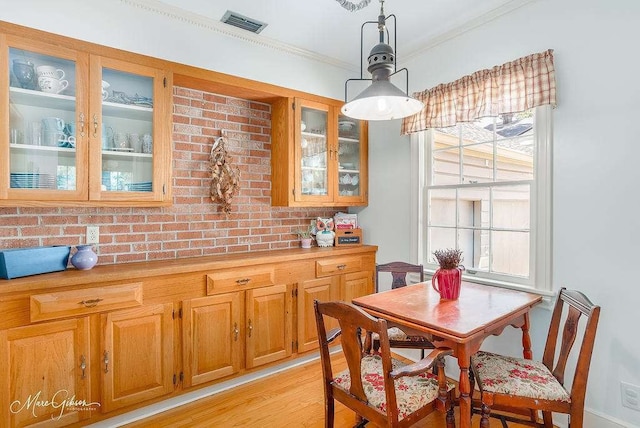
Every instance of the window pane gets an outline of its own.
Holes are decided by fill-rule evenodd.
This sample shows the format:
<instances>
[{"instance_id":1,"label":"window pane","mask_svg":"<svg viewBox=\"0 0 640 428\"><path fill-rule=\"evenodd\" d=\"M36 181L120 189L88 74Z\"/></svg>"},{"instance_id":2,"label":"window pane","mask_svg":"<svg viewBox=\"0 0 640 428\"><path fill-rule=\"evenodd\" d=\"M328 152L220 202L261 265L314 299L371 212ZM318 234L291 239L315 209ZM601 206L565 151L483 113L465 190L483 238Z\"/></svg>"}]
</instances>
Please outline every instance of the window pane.
<instances>
[{"instance_id":1,"label":"window pane","mask_svg":"<svg viewBox=\"0 0 640 428\"><path fill-rule=\"evenodd\" d=\"M468 269L481 270L488 271L489 265L489 230L465 229L460 228L458 234L458 246L463 252L463 265Z\"/></svg>"},{"instance_id":2,"label":"window pane","mask_svg":"<svg viewBox=\"0 0 640 428\"><path fill-rule=\"evenodd\" d=\"M483 144L478 144L466 147L463 148L463 182L468 183L489 182L493 181L493 143L485 143Z\"/></svg>"},{"instance_id":3,"label":"window pane","mask_svg":"<svg viewBox=\"0 0 640 428\"><path fill-rule=\"evenodd\" d=\"M527 185L519 186L503 186L493 188L493 227L504 229L530 229L530 209L531 187Z\"/></svg>"},{"instance_id":4,"label":"window pane","mask_svg":"<svg viewBox=\"0 0 640 428\"><path fill-rule=\"evenodd\" d=\"M514 232L494 231L491 235L491 268L492 272L524 277L529 277L529 240L530 234L527 232Z\"/></svg>"},{"instance_id":5,"label":"window pane","mask_svg":"<svg viewBox=\"0 0 640 428\"><path fill-rule=\"evenodd\" d=\"M455 226L456 222L456 189L436 189L428 191L428 197L430 214L429 219L429 225L436 226Z\"/></svg>"},{"instance_id":6,"label":"window pane","mask_svg":"<svg viewBox=\"0 0 640 428\"><path fill-rule=\"evenodd\" d=\"M487 228L491 225L489 224L490 206L490 192L489 188L462 188L458 190L458 225L464 227L483 227Z\"/></svg>"},{"instance_id":7,"label":"window pane","mask_svg":"<svg viewBox=\"0 0 640 428\"><path fill-rule=\"evenodd\" d=\"M433 154L433 158L432 166L433 180L432 184L436 185L451 184L456 184L460 183L459 148L454 148L435 151Z\"/></svg>"},{"instance_id":8,"label":"window pane","mask_svg":"<svg viewBox=\"0 0 640 428\"><path fill-rule=\"evenodd\" d=\"M496 181L530 180L534 178L533 170L534 150L534 139L533 132L529 134L508 139L497 140L497 160Z\"/></svg>"},{"instance_id":9,"label":"window pane","mask_svg":"<svg viewBox=\"0 0 640 428\"><path fill-rule=\"evenodd\" d=\"M428 254L427 258L429 263L438 263L432 253L437 249L456 248L456 228L449 228L429 227L427 231L428 241Z\"/></svg>"}]
</instances>

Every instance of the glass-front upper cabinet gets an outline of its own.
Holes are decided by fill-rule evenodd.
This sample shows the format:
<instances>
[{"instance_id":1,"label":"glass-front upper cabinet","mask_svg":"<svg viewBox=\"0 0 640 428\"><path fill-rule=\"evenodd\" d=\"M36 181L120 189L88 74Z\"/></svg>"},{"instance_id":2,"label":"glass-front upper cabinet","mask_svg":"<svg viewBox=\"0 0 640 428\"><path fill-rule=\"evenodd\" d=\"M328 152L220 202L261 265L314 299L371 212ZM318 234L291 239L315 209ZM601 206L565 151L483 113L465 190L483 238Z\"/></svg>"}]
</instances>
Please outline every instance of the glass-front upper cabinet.
<instances>
[{"instance_id":1,"label":"glass-front upper cabinet","mask_svg":"<svg viewBox=\"0 0 640 428\"><path fill-rule=\"evenodd\" d=\"M161 200L166 192L162 164L162 153L155 143L157 139L156 124L162 123L161 112L166 111L163 102L164 77L161 70L101 57L91 57L92 87L96 93L92 100L92 111L99 112L91 117L92 142L95 150L100 152L100 156L96 156L91 159L96 164L92 171L99 171L100 177L91 177L91 198L103 200Z\"/></svg>"},{"instance_id":2,"label":"glass-front upper cabinet","mask_svg":"<svg viewBox=\"0 0 640 428\"><path fill-rule=\"evenodd\" d=\"M338 121L338 146L337 150L338 168L338 200L350 201L355 200L360 200L364 193L364 188L366 185L366 160L363 155L363 134L367 132L361 121L343 116L339 116Z\"/></svg>"},{"instance_id":3,"label":"glass-front upper cabinet","mask_svg":"<svg viewBox=\"0 0 640 428\"><path fill-rule=\"evenodd\" d=\"M295 140L296 144L296 161L299 168L295 169L296 178L295 199L301 201L329 201L332 196L332 182L331 167L335 154L330 143L331 135L329 107L321 104L302 100L296 100L295 117L294 121L297 125Z\"/></svg>"},{"instance_id":4,"label":"glass-front upper cabinet","mask_svg":"<svg viewBox=\"0 0 640 428\"><path fill-rule=\"evenodd\" d=\"M162 69L61 47L10 35L0 35L0 44L3 54L0 58L0 88L0 105L9 107L0 109L0 164L0 205L27 204L57 205L66 201L70 205L162 205L170 202L171 157L168 148L171 125L169 106L171 95L171 80Z\"/></svg>"},{"instance_id":5,"label":"glass-front upper cabinet","mask_svg":"<svg viewBox=\"0 0 640 428\"><path fill-rule=\"evenodd\" d=\"M0 199L30 200L53 198L59 200L87 200L87 135L86 130L87 56L64 48L8 37L8 43L3 46L1 82L2 92L1 98L3 107L2 130L5 141L0 159L3 165L0 181Z\"/></svg>"}]
</instances>

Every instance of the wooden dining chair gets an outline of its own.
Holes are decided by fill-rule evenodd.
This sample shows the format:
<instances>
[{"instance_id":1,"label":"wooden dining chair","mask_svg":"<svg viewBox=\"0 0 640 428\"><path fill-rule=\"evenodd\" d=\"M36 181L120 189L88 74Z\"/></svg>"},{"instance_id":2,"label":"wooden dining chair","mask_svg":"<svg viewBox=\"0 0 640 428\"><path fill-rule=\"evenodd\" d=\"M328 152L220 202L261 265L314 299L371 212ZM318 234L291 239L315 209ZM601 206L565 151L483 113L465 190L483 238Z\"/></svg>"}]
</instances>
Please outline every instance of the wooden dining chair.
<instances>
[{"instance_id":1,"label":"wooden dining chair","mask_svg":"<svg viewBox=\"0 0 640 428\"><path fill-rule=\"evenodd\" d=\"M489 416L501 418L503 426L507 426L505 421L514 421L532 426L552 428L552 412L569 414L570 428L583 428L584 403L589 369L600 311L600 307L595 305L581 292L568 290L562 288L559 293L552 316L542 362L499 355L481 351L471 357L472 386L477 380L481 395L481 428L489 428ZM575 360L575 370L570 390L565 387L565 373L571 350L578 335L581 335L579 352ZM493 408L517 414L512 416L491 413ZM579 329L579 320L584 316L584 330ZM543 421L538 420L538 411L542 411ZM518 414L529 417L523 419Z\"/></svg>"},{"instance_id":2,"label":"wooden dining chair","mask_svg":"<svg viewBox=\"0 0 640 428\"><path fill-rule=\"evenodd\" d=\"M369 421L381 427L407 427L436 410L446 413L445 419L447 428L455 428L453 412L453 393L455 385L447 381L444 372L444 356L453 354L451 350L443 348L435 349L425 358L415 363L407 365L391 357L388 341L386 320L374 318L359 308L349 303L341 302L322 302L315 301L314 306L322 366L325 401L325 427L330 428L334 427L334 401L337 400L357 413L358 426L363 426ZM333 374L329 345L339 337L348 368L337 374ZM364 351L362 338L364 330L378 333L382 344L380 354L371 355ZM337 319L339 327L327 332L325 318ZM437 366L437 376L430 370Z\"/></svg>"},{"instance_id":3,"label":"wooden dining chair","mask_svg":"<svg viewBox=\"0 0 640 428\"><path fill-rule=\"evenodd\" d=\"M418 274L419 282L424 282L424 274L423 265L411 264L397 261L389 263L376 265L376 292L379 292L380 273L391 273L391 288L394 289L407 286L407 278L410 273L414 273ZM389 343L392 348L409 348L421 350L421 358L424 358L425 353L424 349L433 349L434 345L431 342L431 338L422 333L404 331L398 327L393 326L388 330ZM379 348L379 341L377 335L373 334L371 338L373 351L377 352Z\"/></svg>"}]
</instances>

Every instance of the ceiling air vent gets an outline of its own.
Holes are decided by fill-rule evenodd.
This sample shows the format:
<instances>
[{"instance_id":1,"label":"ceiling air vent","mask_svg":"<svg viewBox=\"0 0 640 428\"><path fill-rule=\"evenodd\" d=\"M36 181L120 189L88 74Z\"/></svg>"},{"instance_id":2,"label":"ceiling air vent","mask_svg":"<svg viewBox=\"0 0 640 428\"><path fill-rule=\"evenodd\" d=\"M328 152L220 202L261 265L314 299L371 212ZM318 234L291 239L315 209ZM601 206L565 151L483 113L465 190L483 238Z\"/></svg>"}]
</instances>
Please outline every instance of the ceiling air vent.
<instances>
[{"instance_id":1,"label":"ceiling air vent","mask_svg":"<svg viewBox=\"0 0 640 428\"><path fill-rule=\"evenodd\" d=\"M259 21L242 15L238 13L230 11L227 11L224 15L221 20L224 23L249 31L257 34L261 32L268 24Z\"/></svg>"}]
</instances>

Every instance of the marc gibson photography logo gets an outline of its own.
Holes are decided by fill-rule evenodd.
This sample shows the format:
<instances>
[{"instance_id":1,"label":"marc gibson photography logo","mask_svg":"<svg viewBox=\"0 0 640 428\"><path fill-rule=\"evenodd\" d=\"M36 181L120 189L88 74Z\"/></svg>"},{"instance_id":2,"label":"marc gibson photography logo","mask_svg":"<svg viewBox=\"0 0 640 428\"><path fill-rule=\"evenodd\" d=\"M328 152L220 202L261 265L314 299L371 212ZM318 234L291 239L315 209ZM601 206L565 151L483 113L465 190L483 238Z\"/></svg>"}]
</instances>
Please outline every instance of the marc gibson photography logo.
<instances>
[{"instance_id":1,"label":"marc gibson photography logo","mask_svg":"<svg viewBox=\"0 0 640 428\"><path fill-rule=\"evenodd\" d=\"M75 394L70 395L69 391L64 389L56 391L51 398L47 399L43 397L42 390L36 393L28 396L24 401L16 400L11 403L10 408L11 413L16 414L25 411L30 411L34 417L37 417L37 409L44 408L51 408L57 410L50 416L54 420L58 420L63 416L65 412L96 410L101 404L97 402L91 402L87 403L84 399L76 399Z\"/></svg>"}]
</instances>

